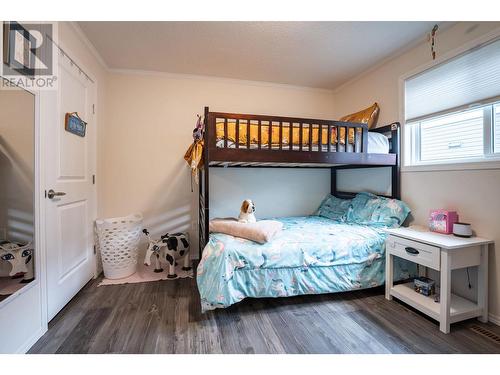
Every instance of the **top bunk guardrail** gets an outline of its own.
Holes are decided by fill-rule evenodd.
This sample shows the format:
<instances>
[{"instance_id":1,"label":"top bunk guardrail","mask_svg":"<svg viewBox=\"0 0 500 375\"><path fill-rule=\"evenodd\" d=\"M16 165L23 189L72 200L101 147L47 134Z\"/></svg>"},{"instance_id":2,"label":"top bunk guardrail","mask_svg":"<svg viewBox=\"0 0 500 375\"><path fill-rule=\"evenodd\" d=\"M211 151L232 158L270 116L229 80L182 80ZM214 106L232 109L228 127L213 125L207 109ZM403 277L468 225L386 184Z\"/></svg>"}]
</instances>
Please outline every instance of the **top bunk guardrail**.
<instances>
[{"instance_id":1,"label":"top bunk guardrail","mask_svg":"<svg viewBox=\"0 0 500 375\"><path fill-rule=\"evenodd\" d=\"M204 157L209 166L327 166L344 164L367 165L396 165L396 154L368 154L368 128L366 124L336 121L276 116L241 114L214 112L209 112L205 107L205 152Z\"/></svg>"}]
</instances>

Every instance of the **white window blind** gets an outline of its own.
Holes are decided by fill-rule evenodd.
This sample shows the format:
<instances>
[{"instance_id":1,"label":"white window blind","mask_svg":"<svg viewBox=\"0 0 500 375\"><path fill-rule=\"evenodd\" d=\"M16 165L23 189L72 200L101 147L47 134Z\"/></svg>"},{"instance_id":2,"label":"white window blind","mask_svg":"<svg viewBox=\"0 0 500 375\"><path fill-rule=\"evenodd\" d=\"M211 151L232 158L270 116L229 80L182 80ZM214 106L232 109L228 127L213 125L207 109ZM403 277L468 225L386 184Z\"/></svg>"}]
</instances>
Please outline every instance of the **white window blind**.
<instances>
[{"instance_id":1,"label":"white window blind","mask_svg":"<svg viewBox=\"0 0 500 375\"><path fill-rule=\"evenodd\" d=\"M500 39L475 48L457 57L410 78L405 81L405 118L407 122L428 117L441 112L477 103L500 96Z\"/></svg>"}]
</instances>

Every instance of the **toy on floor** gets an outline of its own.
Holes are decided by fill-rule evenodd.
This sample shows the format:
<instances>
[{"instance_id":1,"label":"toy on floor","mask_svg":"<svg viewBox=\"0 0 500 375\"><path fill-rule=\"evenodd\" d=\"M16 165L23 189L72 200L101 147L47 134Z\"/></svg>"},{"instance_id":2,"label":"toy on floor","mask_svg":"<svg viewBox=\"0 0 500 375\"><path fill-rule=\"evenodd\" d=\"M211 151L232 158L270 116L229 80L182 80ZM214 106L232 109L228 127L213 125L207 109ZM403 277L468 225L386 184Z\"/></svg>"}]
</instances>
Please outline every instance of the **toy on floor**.
<instances>
[{"instance_id":1,"label":"toy on floor","mask_svg":"<svg viewBox=\"0 0 500 375\"><path fill-rule=\"evenodd\" d=\"M0 241L0 259L8 262L11 264L12 268L8 275L14 278L23 276L23 280L22 283L26 283L30 282L34 279L33 256L33 250L31 242L24 244L7 241Z\"/></svg>"},{"instance_id":2,"label":"toy on floor","mask_svg":"<svg viewBox=\"0 0 500 375\"><path fill-rule=\"evenodd\" d=\"M189 242L185 233L164 234L160 239L151 239L148 229L144 229L143 232L146 236L148 240L148 248L144 260L144 264L148 267L151 263L151 256L154 256L155 262L155 267L154 272L163 272L161 265L162 261L168 263L168 273L167 278L176 278L175 268L178 260L183 260L183 265L182 270L187 271L192 270L189 253Z\"/></svg>"}]
</instances>

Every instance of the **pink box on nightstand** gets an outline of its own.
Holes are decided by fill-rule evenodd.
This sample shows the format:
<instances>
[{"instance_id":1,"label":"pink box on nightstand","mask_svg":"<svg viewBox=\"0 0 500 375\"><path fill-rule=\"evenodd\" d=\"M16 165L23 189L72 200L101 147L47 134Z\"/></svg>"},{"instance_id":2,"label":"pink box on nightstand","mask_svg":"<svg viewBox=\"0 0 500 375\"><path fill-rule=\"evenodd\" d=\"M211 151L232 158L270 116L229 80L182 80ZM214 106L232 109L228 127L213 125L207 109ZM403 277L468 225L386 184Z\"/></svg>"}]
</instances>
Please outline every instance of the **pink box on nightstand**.
<instances>
[{"instance_id":1,"label":"pink box on nightstand","mask_svg":"<svg viewBox=\"0 0 500 375\"><path fill-rule=\"evenodd\" d=\"M440 209L430 210L429 221L429 230L435 232L446 234L451 234L453 231L453 224L458 222L458 215L456 211L451 211Z\"/></svg>"}]
</instances>

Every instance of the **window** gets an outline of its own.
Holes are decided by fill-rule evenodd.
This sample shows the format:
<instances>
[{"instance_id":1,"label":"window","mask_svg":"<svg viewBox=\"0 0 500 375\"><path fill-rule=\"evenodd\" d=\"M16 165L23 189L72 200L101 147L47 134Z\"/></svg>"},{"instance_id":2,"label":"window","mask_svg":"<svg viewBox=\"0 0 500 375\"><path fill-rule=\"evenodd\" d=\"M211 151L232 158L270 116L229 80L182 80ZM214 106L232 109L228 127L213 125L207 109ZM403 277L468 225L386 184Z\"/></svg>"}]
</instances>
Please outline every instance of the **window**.
<instances>
[{"instance_id":1,"label":"window","mask_svg":"<svg viewBox=\"0 0 500 375\"><path fill-rule=\"evenodd\" d=\"M476 48L405 80L405 165L437 164L454 162L458 163L500 159L500 39Z\"/></svg>"},{"instance_id":2,"label":"window","mask_svg":"<svg viewBox=\"0 0 500 375\"><path fill-rule=\"evenodd\" d=\"M494 152L496 153L500 153L500 104L498 104L494 106Z\"/></svg>"}]
</instances>

